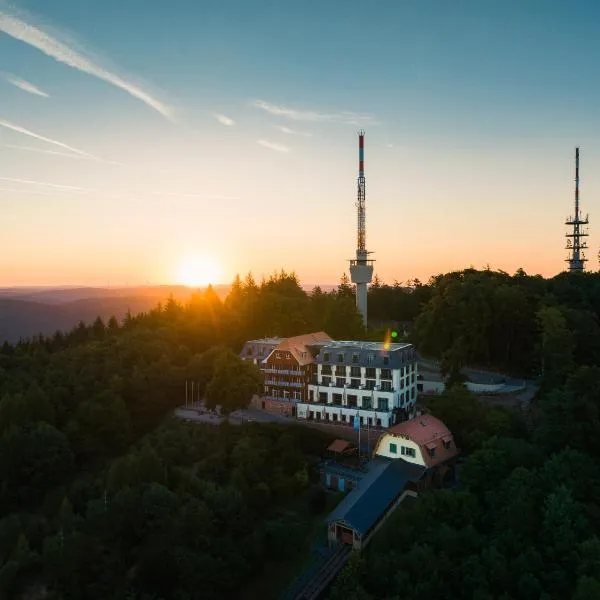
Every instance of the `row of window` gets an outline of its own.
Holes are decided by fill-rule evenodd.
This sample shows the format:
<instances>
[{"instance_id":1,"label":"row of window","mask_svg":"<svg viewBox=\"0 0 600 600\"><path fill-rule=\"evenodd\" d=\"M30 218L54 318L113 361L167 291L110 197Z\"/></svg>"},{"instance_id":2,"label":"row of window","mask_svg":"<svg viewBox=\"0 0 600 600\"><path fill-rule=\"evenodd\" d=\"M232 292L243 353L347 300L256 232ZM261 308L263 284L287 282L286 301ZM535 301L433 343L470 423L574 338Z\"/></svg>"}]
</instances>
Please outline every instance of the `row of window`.
<instances>
[{"instance_id":1,"label":"row of window","mask_svg":"<svg viewBox=\"0 0 600 600\"><path fill-rule=\"evenodd\" d=\"M347 376L349 367L351 377L362 377L362 371L363 367L357 366L348 367L344 366L321 365L320 372L324 375L331 375L335 372L335 376ZM380 379L392 379L392 369L388 368L365 367L365 378L376 378L378 370ZM410 373L414 373L416 370L416 365L412 364L399 369L401 377Z\"/></svg>"},{"instance_id":2,"label":"row of window","mask_svg":"<svg viewBox=\"0 0 600 600\"><path fill-rule=\"evenodd\" d=\"M353 353L351 359L353 364L360 364L360 353ZM376 355L373 353L367 354L367 364L374 364ZM341 363L345 362L346 353L338 353L336 356L337 362ZM332 360L330 352L325 352L323 356L324 362L329 362ZM384 354L383 359L383 364L388 366L389 362L389 356Z\"/></svg>"},{"instance_id":3,"label":"row of window","mask_svg":"<svg viewBox=\"0 0 600 600\"><path fill-rule=\"evenodd\" d=\"M400 445L401 455L410 457L415 458L416 456L416 450L413 448L402 446ZM398 445L395 443L390 443L389 450L391 454L398 454Z\"/></svg>"},{"instance_id":4,"label":"row of window","mask_svg":"<svg viewBox=\"0 0 600 600\"><path fill-rule=\"evenodd\" d=\"M319 412L309 411L307 419L312 420L337 423L336 422L353 425L354 423L355 416L343 414L338 417L338 413L331 413L326 412L322 414ZM360 426L371 426L375 425L378 427L382 427L382 420L379 418L375 419L372 417L366 417L360 416Z\"/></svg>"},{"instance_id":5,"label":"row of window","mask_svg":"<svg viewBox=\"0 0 600 600\"><path fill-rule=\"evenodd\" d=\"M331 403L328 399L330 395L326 392L319 392L318 398L318 402L324 404L346 405L350 407L357 407L358 403L358 396L353 394L347 394L345 403L343 400L343 395L338 393L333 393ZM416 397L416 392L415 387L400 394L400 403L403 404ZM361 399L361 407L370 409L374 399L370 396L363 396ZM378 410L388 410L389 404L389 398L377 398L377 406L382 407ZM309 401L316 402L316 398L314 390L309 390Z\"/></svg>"},{"instance_id":6,"label":"row of window","mask_svg":"<svg viewBox=\"0 0 600 600\"><path fill-rule=\"evenodd\" d=\"M321 381L317 378L313 380L313 384L326 386L330 386L332 382L332 377L328 376L322 376ZM381 381L378 388L382 391L393 391L392 381ZM405 386L415 382L415 377L413 373L405 382L402 378L399 383L399 389L403 389ZM376 388L376 380L372 379L366 379L364 385L366 389L373 390ZM362 386L361 379L351 379L349 386L351 388L358 389ZM335 387L346 387L346 378L340 377L336 377L335 382Z\"/></svg>"}]
</instances>

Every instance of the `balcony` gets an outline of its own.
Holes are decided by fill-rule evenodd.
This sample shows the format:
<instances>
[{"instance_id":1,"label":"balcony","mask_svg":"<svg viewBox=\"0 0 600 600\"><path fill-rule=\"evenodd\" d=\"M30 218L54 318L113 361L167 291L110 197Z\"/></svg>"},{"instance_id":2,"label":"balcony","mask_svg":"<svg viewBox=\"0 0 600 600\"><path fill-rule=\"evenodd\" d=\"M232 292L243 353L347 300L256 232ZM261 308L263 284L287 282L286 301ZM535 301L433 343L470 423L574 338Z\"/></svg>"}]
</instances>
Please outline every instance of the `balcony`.
<instances>
[{"instance_id":1,"label":"balcony","mask_svg":"<svg viewBox=\"0 0 600 600\"><path fill-rule=\"evenodd\" d=\"M324 407L340 409L353 412L359 411L362 413L363 411L368 412L375 412L379 413L386 414L391 412L391 408L384 409L369 407L360 407L352 406L345 404L338 404L331 402L322 402L304 401L299 401L297 402L304 404L308 407Z\"/></svg>"},{"instance_id":2,"label":"balcony","mask_svg":"<svg viewBox=\"0 0 600 600\"><path fill-rule=\"evenodd\" d=\"M281 401L285 402L294 403L301 402L301 400L296 399L288 397L284 397L271 395L265 395L262 397L266 400Z\"/></svg>"},{"instance_id":3,"label":"balcony","mask_svg":"<svg viewBox=\"0 0 600 600\"><path fill-rule=\"evenodd\" d=\"M290 376L303 377L305 373L301 370L289 370L273 368L263 368L262 372L270 374L288 375Z\"/></svg>"},{"instance_id":4,"label":"balcony","mask_svg":"<svg viewBox=\"0 0 600 600\"><path fill-rule=\"evenodd\" d=\"M266 379L264 382L265 385L288 387L302 388L305 384L301 382L291 382L287 380L282 380Z\"/></svg>"}]
</instances>

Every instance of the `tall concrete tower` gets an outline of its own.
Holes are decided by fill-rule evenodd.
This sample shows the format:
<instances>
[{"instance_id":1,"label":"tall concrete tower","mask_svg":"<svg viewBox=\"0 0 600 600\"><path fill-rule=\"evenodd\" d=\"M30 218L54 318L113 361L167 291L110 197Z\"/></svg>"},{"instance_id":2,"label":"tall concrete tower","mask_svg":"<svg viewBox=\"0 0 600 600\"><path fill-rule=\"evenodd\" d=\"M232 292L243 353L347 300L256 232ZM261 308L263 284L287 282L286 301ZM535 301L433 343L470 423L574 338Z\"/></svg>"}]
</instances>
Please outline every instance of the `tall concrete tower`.
<instances>
[{"instance_id":1,"label":"tall concrete tower","mask_svg":"<svg viewBox=\"0 0 600 600\"><path fill-rule=\"evenodd\" d=\"M361 130L358 134L359 136L359 171L357 183L357 239L356 260L350 260L350 268L351 280L356 286L356 305L358 310L362 316L364 326L367 327L367 284L371 282L373 273L373 265L374 261L368 259L369 252L366 249L366 210L365 203L366 197L364 167L364 138L365 132Z\"/></svg>"},{"instance_id":2,"label":"tall concrete tower","mask_svg":"<svg viewBox=\"0 0 600 600\"><path fill-rule=\"evenodd\" d=\"M572 228L566 235L567 239L566 249L570 252L566 260L569 272L582 272L585 268L585 263L587 260L583 251L587 248L587 243L584 238L589 236L585 227L589 222L587 214L584 219L580 213L579 196L579 147L577 147L575 154L575 209L574 216L567 219L565 224Z\"/></svg>"}]
</instances>

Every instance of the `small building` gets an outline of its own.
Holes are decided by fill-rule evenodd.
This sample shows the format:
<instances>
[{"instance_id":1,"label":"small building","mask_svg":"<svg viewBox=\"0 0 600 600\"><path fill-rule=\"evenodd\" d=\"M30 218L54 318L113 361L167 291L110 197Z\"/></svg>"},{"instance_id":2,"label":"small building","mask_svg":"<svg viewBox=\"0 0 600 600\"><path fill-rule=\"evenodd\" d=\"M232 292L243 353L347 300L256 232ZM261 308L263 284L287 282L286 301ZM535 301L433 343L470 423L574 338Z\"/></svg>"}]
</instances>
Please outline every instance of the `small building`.
<instances>
[{"instance_id":1,"label":"small building","mask_svg":"<svg viewBox=\"0 0 600 600\"><path fill-rule=\"evenodd\" d=\"M434 485L440 485L452 476L455 459L458 453L452 434L443 422L431 414L424 414L420 416L395 425L382 434L378 441L374 452L376 456L396 460L400 459L405 462L427 468L427 480Z\"/></svg>"},{"instance_id":2,"label":"small building","mask_svg":"<svg viewBox=\"0 0 600 600\"><path fill-rule=\"evenodd\" d=\"M382 433L375 448L374 455L365 472L355 472L351 491L347 495L327 518L329 545L344 544L349 545L355 550L361 551L389 516L401 503L415 499L421 491L447 483L454 470L454 463L458 452L451 433L442 421L430 414L426 414L395 425ZM329 488L340 490L339 477L344 477L344 490L348 489L347 482L350 478L346 469L337 474L336 486L329 482ZM333 463L321 471L327 473L332 477L340 466Z\"/></svg>"},{"instance_id":3,"label":"small building","mask_svg":"<svg viewBox=\"0 0 600 600\"><path fill-rule=\"evenodd\" d=\"M397 461L375 458L370 464L368 473L360 480L355 488L344 498L327 518L329 545L343 544L350 545L354 550L361 551L398 505L408 498L417 498L418 483L426 469L417 465L401 464Z\"/></svg>"},{"instance_id":4,"label":"small building","mask_svg":"<svg viewBox=\"0 0 600 600\"><path fill-rule=\"evenodd\" d=\"M367 342L361 341L335 341L323 346L315 358L316 370L308 388L308 398L297 405L297 418L340 424L354 425L355 419L359 419L361 426L381 427L386 428L413 415L417 394L417 356L412 344Z\"/></svg>"},{"instance_id":5,"label":"small building","mask_svg":"<svg viewBox=\"0 0 600 600\"><path fill-rule=\"evenodd\" d=\"M275 346L270 351L259 364L261 370L264 374L265 391L263 396L260 400L262 409L288 416L296 416L296 403L306 401L308 383L314 375L315 370L315 356L323 345L331 342L331 338L323 331L283 339Z\"/></svg>"}]
</instances>

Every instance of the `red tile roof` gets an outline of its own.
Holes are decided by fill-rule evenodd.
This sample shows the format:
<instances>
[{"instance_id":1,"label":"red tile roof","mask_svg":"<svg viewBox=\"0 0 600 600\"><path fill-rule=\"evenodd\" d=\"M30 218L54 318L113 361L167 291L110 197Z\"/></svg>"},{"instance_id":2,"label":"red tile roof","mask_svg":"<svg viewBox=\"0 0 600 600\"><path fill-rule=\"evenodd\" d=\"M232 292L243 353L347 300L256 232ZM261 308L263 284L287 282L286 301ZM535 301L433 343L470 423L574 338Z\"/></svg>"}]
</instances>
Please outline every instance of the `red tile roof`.
<instances>
[{"instance_id":1,"label":"red tile roof","mask_svg":"<svg viewBox=\"0 0 600 600\"><path fill-rule=\"evenodd\" d=\"M405 436L420 446L424 461L429 468L453 458L457 453L452 434L443 422L432 415L426 414L406 421L393 426L386 432L395 436ZM434 450L434 456L431 456L429 450Z\"/></svg>"},{"instance_id":2,"label":"red tile roof","mask_svg":"<svg viewBox=\"0 0 600 600\"><path fill-rule=\"evenodd\" d=\"M314 359L310 351L307 347L312 344L327 342L332 341L329 335L322 331L313 333L287 338L276 347L275 350L286 350L290 352L298 362L300 365L304 365L313 363Z\"/></svg>"},{"instance_id":3,"label":"red tile roof","mask_svg":"<svg viewBox=\"0 0 600 600\"><path fill-rule=\"evenodd\" d=\"M332 452L341 453L347 449L352 445L348 441L339 439L333 442L327 449L327 450Z\"/></svg>"}]
</instances>

